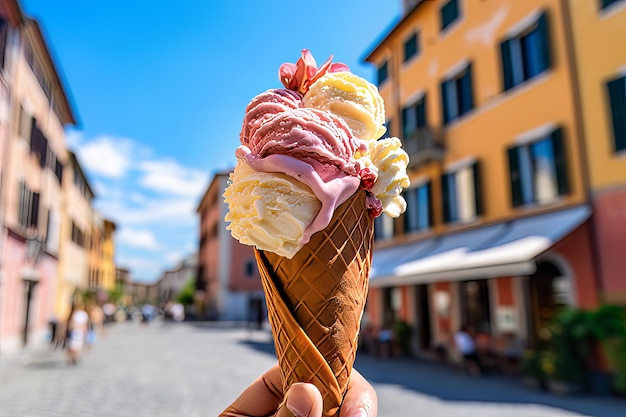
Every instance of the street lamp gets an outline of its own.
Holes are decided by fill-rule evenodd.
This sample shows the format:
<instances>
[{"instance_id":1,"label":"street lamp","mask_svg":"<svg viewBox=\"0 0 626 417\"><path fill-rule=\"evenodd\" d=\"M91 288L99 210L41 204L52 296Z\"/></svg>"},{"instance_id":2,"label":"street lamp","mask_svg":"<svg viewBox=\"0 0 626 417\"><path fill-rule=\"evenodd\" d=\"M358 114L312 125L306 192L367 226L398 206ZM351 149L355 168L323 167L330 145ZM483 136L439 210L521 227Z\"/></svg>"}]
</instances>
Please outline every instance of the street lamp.
<instances>
[{"instance_id":1,"label":"street lamp","mask_svg":"<svg viewBox=\"0 0 626 417\"><path fill-rule=\"evenodd\" d=\"M23 346L26 346L28 341L28 335L30 308L31 301L35 286L39 283L39 274L36 269L36 265L42 252L42 240L33 232L26 240L26 261L21 272L21 276L25 286L26 293L25 314L23 340Z\"/></svg>"}]
</instances>

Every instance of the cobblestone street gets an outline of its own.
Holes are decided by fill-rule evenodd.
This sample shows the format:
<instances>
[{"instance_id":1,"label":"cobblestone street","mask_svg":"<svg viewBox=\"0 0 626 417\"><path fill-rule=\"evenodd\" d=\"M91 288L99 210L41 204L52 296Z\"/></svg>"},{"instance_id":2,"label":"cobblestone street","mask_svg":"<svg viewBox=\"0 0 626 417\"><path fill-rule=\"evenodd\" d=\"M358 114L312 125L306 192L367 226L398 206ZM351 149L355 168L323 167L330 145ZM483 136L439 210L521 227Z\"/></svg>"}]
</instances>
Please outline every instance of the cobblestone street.
<instances>
[{"instance_id":1,"label":"cobblestone street","mask_svg":"<svg viewBox=\"0 0 626 417\"><path fill-rule=\"evenodd\" d=\"M128 417L216 416L256 377L275 363L269 332L217 327L204 324L181 324L165 325L155 322L146 327L136 323L124 323L108 328L108 332L78 366L68 366L62 352L35 352L29 365L16 356L0 357L0 417ZM532 417L571 416L616 417L625 415L626 402L610 398L572 398L558 397L524 388L516 380L494 376L472 379L449 367L412 360L394 360L383 361L361 354L356 367L375 385L379 398L379 417L447 416L509 416Z\"/></svg>"}]
</instances>

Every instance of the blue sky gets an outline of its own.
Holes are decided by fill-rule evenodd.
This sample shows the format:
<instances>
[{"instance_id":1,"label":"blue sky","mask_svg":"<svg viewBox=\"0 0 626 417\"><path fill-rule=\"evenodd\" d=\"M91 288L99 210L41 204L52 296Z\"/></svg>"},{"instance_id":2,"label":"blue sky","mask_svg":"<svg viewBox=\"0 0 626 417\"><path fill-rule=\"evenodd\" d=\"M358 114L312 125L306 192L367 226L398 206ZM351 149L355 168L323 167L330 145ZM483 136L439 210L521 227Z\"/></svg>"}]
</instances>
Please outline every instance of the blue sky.
<instances>
[{"instance_id":1,"label":"blue sky","mask_svg":"<svg viewBox=\"0 0 626 417\"><path fill-rule=\"evenodd\" d=\"M360 60L400 14L401 0L319 0L309 3L291 1L215 0L191 0L176 2L160 0L22 0L23 11L40 22L78 118L80 125L68 130L68 144L77 154L97 195L94 204L101 213L118 224L116 263L130 269L135 280L150 281L157 279L161 271L197 249L198 221L195 209L214 172L232 168L245 106L255 95L270 88L280 87L276 72L282 62L296 62L302 48L308 48L320 64L333 53L336 61L345 62L355 74L374 81L374 68Z\"/></svg>"}]
</instances>

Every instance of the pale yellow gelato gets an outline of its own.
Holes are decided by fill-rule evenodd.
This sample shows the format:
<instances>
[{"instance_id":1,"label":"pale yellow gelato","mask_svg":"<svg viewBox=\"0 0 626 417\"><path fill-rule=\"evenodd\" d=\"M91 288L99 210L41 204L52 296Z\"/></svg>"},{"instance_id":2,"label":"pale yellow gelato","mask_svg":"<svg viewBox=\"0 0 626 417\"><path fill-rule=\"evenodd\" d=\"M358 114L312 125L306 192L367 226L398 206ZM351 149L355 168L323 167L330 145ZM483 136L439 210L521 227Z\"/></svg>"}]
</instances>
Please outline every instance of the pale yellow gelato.
<instances>
[{"instance_id":1,"label":"pale yellow gelato","mask_svg":"<svg viewBox=\"0 0 626 417\"><path fill-rule=\"evenodd\" d=\"M402 143L397 137L382 139L368 143L368 152L364 155L356 154L358 160L378 174L378 178L372 187L371 192L381 201L383 211L391 217L396 218L406 210L406 202L401 195L403 188L407 188L410 184L406 171L409 159L407 154L401 147Z\"/></svg>"},{"instance_id":2,"label":"pale yellow gelato","mask_svg":"<svg viewBox=\"0 0 626 417\"><path fill-rule=\"evenodd\" d=\"M291 259L304 243L302 242L305 228L311 223L321 208L321 203L307 185L285 174L260 172L252 169L245 163L240 161L230 176L230 183L224 193L225 201L230 207L225 219L229 224L226 228L231 231L232 236L243 244L255 246L259 249L273 252L281 256Z\"/></svg>"},{"instance_id":3,"label":"pale yellow gelato","mask_svg":"<svg viewBox=\"0 0 626 417\"><path fill-rule=\"evenodd\" d=\"M350 72L344 71L340 72L328 72L312 84L303 98L303 106L330 112L343 119L353 132L354 136L360 139L369 141L379 139L385 132L385 115L384 102L376 87L366 80Z\"/></svg>"}]
</instances>

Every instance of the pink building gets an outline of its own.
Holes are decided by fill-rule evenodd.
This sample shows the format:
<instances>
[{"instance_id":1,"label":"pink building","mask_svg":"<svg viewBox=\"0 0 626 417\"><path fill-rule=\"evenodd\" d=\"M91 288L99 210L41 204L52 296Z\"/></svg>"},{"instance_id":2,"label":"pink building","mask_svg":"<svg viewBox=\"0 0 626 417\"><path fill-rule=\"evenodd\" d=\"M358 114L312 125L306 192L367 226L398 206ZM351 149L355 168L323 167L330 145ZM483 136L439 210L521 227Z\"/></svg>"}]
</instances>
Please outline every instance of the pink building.
<instances>
[{"instance_id":1,"label":"pink building","mask_svg":"<svg viewBox=\"0 0 626 417\"><path fill-rule=\"evenodd\" d=\"M0 85L0 167L2 172L0 192L0 348L2 352L14 350L29 343L43 341L49 329L49 320L53 317L59 264L59 249L62 236L60 231L63 208L62 179L68 156L65 144L64 126L75 124L75 118L38 23L24 16L17 1L3 0L0 4L0 62L2 75Z\"/></svg>"}]
</instances>

